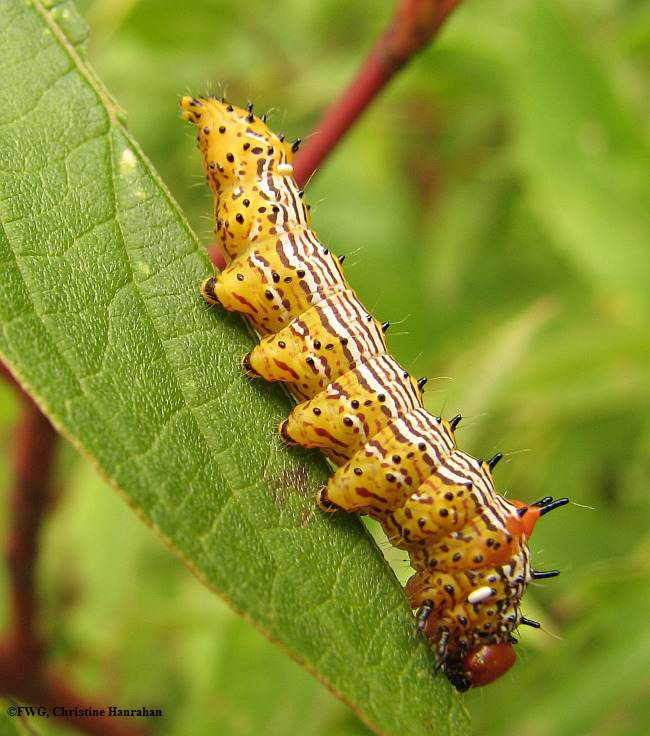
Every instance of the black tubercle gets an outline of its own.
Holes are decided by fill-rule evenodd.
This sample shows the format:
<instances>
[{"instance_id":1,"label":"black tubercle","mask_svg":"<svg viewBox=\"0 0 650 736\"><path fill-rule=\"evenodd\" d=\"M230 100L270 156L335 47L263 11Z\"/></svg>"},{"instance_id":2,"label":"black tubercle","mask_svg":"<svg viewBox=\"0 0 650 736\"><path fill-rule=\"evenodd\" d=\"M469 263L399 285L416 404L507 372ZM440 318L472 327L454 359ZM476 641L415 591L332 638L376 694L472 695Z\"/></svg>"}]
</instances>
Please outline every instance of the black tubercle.
<instances>
[{"instance_id":1,"label":"black tubercle","mask_svg":"<svg viewBox=\"0 0 650 736\"><path fill-rule=\"evenodd\" d=\"M560 574L560 570L542 571L536 571L532 570L531 573L533 579L536 580L547 579L556 577Z\"/></svg>"},{"instance_id":2,"label":"black tubercle","mask_svg":"<svg viewBox=\"0 0 650 736\"><path fill-rule=\"evenodd\" d=\"M454 430L455 430L459 424L462 419L462 415L459 414L450 420L450 425L453 431Z\"/></svg>"},{"instance_id":3,"label":"black tubercle","mask_svg":"<svg viewBox=\"0 0 650 736\"><path fill-rule=\"evenodd\" d=\"M569 499L565 497L566 498L557 499L543 506L540 512L540 516L543 516L551 511L561 507L569 503Z\"/></svg>"},{"instance_id":4,"label":"black tubercle","mask_svg":"<svg viewBox=\"0 0 650 736\"><path fill-rule=\"evenodd\" d=\"M419 389L422 390L426 384L429 378L425 377L421 377L423 378L418 379L417 384Z\"/></svg>"},{"instance_id":5,"label":"black tubercle","mask_svg":"<svg viewBox=\"0 0 650 736\"><path fill-rule=\"evenodd\" d=\"M496 453L488 462L488 466L490 469L490 471L493 471L496 466L500 461L503 457L503 453Z\"/></svg>"}]
</instances>

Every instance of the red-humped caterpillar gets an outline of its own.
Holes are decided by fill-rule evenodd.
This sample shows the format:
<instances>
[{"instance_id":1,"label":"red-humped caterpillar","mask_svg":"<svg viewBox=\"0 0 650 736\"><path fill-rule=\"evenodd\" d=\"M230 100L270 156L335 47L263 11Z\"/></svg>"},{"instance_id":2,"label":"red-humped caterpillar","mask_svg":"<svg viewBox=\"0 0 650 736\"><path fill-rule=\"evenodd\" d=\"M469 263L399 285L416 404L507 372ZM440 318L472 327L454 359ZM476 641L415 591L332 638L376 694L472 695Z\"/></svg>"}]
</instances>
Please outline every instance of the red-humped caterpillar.
<instances>
[{"instance_id":1,"label":"red-humped caterpillar","mask_svg":"<svg viewBox=\"0 0 650 736\"><path fill-rule=\"evenodd\" d=\"M528 539L539 517L569 501L547 497L531 505L505 499L495 491L491 473L501 454L484 463L457 448L454 434L460 415L448 421L425 411L422 400L423 379L416 381L388 354L384 334L388 325L372 318L350 288L341 269L342 261L321 244L310 225L309 210L293 177L292 161L299 142L288 143L268 129L264 119L217 98L182 98L183 117L197 126L199 143L208 179L215 196L215 232L230 263L219 275L204 281L200 291L206 301L245 315L262 339L242 361L248 375L285 383L299 403L279 427L285 442L320 448L338 468L325 487L318 492L318 504L325 510L344 509L378 519L392 544L408 553L415 572L405 587L411 606L417 610L417 627L431 643L438 665L460 691L493 682L511 667L515 659L513 631L522 624L540 626L521 615L520 601L530 580L556 576L558 571L534 572L529 563Z\"/></svg>"}]
</instances>

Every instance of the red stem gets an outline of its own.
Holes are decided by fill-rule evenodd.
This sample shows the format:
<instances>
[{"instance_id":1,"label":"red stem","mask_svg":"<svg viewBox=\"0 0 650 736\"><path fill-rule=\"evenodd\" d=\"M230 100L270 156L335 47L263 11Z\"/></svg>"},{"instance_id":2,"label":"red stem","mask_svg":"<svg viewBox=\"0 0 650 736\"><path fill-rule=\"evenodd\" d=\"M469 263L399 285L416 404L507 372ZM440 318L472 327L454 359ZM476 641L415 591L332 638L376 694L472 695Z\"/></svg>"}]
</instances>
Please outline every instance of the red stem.
<instances>
[{"instance_id":1,"label":"red stem","mask_svg":"<svg viewBox=\"0 0 650 736\"><path fill-rule=\"evenodd\" d=\"M226 263L225 258L223 253L219 245L215 243L208 247L208 254L211 260L216 267L221 270L225 269Z\"/></svg>"},{"instance_id":2,"label":"red stem","mask_svg":"<svg viewBox=\"0 0 650 736\"><path fill-rule=\"evenodd\" d=\"M52 474L57 435L49 422L32 401L25 400L23 410L14 441L14 486L9 497L10 509L10 530L6 546L6 553L10 584L11 626L9 638L15 650L21 654L22 666L26 673L33 672L39 667L42 653L42 643L37 630L34 577L38 550L38 536L42 520L49 505L52 482Z\"/></svg>"},{"instance_id":3,"label":"red stem","mask_svg":"<svg viewBox=\"0 0 650 736\"><path fill-rule=\"evenodd\" d=\"M9 532L5 547L9 579L10 622L8 631L0 643L0 693L34 705L49 708L57 706L99 709L103 707L89 702L62 679L44 668L45 643L39 631L38 610L35 581L39 547L39 535L42 524L52 502L54 465L58 436L50 423L4 365L0 364L0 374L21 391L23 408L15 435L13 457L14 484L9 494ZM83 733L113 736L145 736L148 732L141 727L112 718L68 715L59 717Z\"/></svg>"},{"instance_id":4,"label":"red stem","mask_svg":"<svg viewBox=\"0 0 650 736\"><path fill-rule=\"evenodd\" d=\"M347 89L330 108L315 127L317 134L310 136L295 160L294 175L299 185L303 187L319 166L352 126L357 119L392 78L417 52L430 42L460 0L399 0L396 12L388 27L376 42L356 76Z\"/></svg>"},{"instance_id":5,"label":"red stem","mask_svg":"<svg viewBox=\"0 0 650 736\"><path fill-rule=\"evenodd\" d=\"M315 126L315 133L308 137L294 162L294 176L299 186L304 187L318 167L333 150L358 118L393 77L415 54L433 39L444 22L461 0L398 0L396 11L387 28L376 42L353 81ZM220 270L225 267L225 259L219 246L215 244L208 249L211 260Z\"/></svg>"}]
</instances>

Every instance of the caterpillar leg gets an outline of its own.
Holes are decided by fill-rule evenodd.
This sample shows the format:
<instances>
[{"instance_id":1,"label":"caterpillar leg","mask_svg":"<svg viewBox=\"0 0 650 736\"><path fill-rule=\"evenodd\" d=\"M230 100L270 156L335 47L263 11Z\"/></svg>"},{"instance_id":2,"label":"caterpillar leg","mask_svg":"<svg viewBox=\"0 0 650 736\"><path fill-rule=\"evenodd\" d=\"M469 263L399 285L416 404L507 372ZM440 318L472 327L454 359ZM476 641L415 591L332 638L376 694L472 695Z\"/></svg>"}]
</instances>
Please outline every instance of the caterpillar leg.
<instances>
[{"instance_id":1,"label":"caterpillar leg","mask_svg":"<svg viewBox=\"0 0 650 736\"><path fill-rule=\"evenodd\" d=\"M423 603L417 612L416 617L416 631L418 634L423 632L426 626L428 620L430 616L434 609L433 605L431 601L424 601Z\"/></svg>"},{"instance_id":2,"label":"caterpillar leg","mask_svg":"<svg viewBox=\"0 0 650 736\"><path fill-rule=\"evenodd\" d=\"M317 504L321 510L327 513L334 513L340 508L334 504L328 499L327 492L327 487L323 486L318 490L316 498Z\"/></svg>"},{"instance_id":3,"label":"caterpillar leg","mask_svg":"<svg viewBox=\"0 0 650 736\"><path fill-rule=\"evenodd\" d=\"M210 304L221 304L216 294L215 289L217 282L216 277L211 277L204 280L200 287L200 294L205 301Z\"/></svg>"},{"instance_id":4,"label":"caterpillar leg","mask_svg":"<svg viewBox=\"0 0 650 736\"><path fill-rule=\"evenodd\" d=\"M299 443L297 442L289 435L287 427L288 422L285 418L279 425L278 431L283 442L288 446L298 446Z\"/></svg>"},{"instance_id":5,"label":"caterpillar leg","mask_svg":"<svg viewBox=\"0 0 650 736\"><path fill-rule=\"evenodd\" d=\"M448 656L450 634L449 630L441 627L437 641L435 643L434 652L436 663L434 667L434 673L436 674L440 672L445 664Z\"/></svg>"},{"instance_id":6,"label":"caterpillar leg","mask_svg":"<svg viewBox=\"0 0 650 736\"><path fill-rule=\"evenodd\" d=\"M241 363L241 367L243 371L247 377L253 379L260 378L260 374L252 367L250 358L251 354L250 351L243 356Z\"/></svg>"},{"instance_id":7,"label":"caterpillar leg","mask_svg":"<svg viewBox=\"0 0 650 736\"><path fill-rule=\"evenodd\" d=\"M309 448L310 446L299 439L295 439L290 432L291 420L291 414L289 419L283 420L279 426L278 430L281 438L285 445L290 446L303 446ZM332 463L339 466L347 462L347 456L330 449L323 449L323 452Z\"/></svg>"}]
</instances>

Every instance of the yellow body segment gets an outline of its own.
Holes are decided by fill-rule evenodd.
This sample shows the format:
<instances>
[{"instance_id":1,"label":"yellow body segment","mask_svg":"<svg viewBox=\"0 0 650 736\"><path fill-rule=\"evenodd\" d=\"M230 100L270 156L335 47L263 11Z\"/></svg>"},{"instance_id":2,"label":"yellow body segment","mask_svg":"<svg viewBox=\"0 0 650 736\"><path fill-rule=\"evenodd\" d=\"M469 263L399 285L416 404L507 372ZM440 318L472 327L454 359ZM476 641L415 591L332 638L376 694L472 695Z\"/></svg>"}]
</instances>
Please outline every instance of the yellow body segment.
<instances>
[{"instance_id":1,"label":"yellow body segment","mask_svg":"<svg viewBox=\"0 0 650 736\"><path fill-rule=\"evenodd\" d=\"M428 529L429 535L416 541L404 538L403 528L392 518L390 528L394 530L391 540L395 546L408 551L412 566L416 569L439 569L451 571L479 568L510 560L516 545L516 538L505 525L494 528L491 522L478 515L466 520L464 526L458 527L450 517L442 518L436 511L424 516L423 495L419 495L413 504L409 498L405 504L409 507L415 506L415 512L422 514L417 518L425 520L423 529ZM400 537L395 533L401 529Z\"/></svg>"},{"instance_id":2,"label":"yellow body segment","mask_svg":"<svg viewBox=\"0 0 650 736\"><path fill-rule=\"evenodd\" d=\"M394 419L420 407L421 392L413 378L388 354L380 354L371 358L358 367L343 374L314 398L295 407L281 427L282 436L288 441L307 447L321 449L338 464L346 460ZM384 391L386 376L390 376L394 390L390 392Z\"/></svg>"},{"instance_id":3,"label":"yellow body segment","mask_svg":"<svg viewBox=\"0 0 650 736\"><path fill-rule=\"evenodd\" d=\"M507 636L521 621L518 604L532 573L530 566L527 546L520 541L520 545L510 564L456 572L419 570L407 583L406 590L411 606L418 609L427 604L433 609L423 633L431 638L442 625L450 631L456 647L461 650L471 649L482 642L492 640L497 632Z\"/></svg>"},{"instance_id":4,"label":"yellow body segment","mask_svg":"<svg viewBox=\"0 0 650 736\"><path fill-rule=\"evenodd\" d=\"M481 543L487 548L479 563L487 561L487 555L503 557L503 537L512 537L508 527L508 518L516 515L516 509L503 499L486 505L486 500L492 502L496 497L491 477L475 459L459 450L455 449L446 454L402 507L393 514L392 523L395 530L399 530L399 535L405 548L430 547L449 534L455 539L454 533L463 530L463 540L468 550L472 547L468 533L478 519L483 519L488 528L495 533L485 537Z\"/></svg>"},{"instance_id":5,"label":"yellow body segment","mask_svg":"<svg viewBox=\"0 0 650 736\"><path fill-rule=\"evenodd\" d=\"M451 609L461 604L474 605L468 599L473 592L486 589L490 592L481 602L496 603L500 601L510 601L520 597L530 575L528 557L524 548L519 548L519 554L514 557L515 565L497 565L459 571L421 570L414 574L407 583L406 591L413 608L418 608L427 601L433 604L435 610Z\"/></svg>"},{"instance_id":6,"label":"yellow body segment","mask_svg":"<svg viewBox=\"0 0 650 736\"><path fill-rule=\"evenodd\" d=\"M483 684L500 675L515 659L509 649L514 629L524 620L518 607L532 573L526 541L549 499L539 502L534 512L520 503L507 501L495 491L491 471L501 455L486 464L457 449L454 432L459 416L450 422L433 416L422 407L422 382L416 382L387 352L383 326L369 314L347 283L338 260L319 240L311 228L309 210L293 177L293 155L297 148L270 131L262 119L221 99L184 97L181 102L184 117L196 125L207 178L214 195L215 233L230 263L221 273L205 281L200 290L205 300L244 315L263 339L242 361L249 376L283 382L299 402L279 428L286 443L321 449L339 467L319 495L320 506L367 514L380 521L391 543L408 554L415 572L405 588L412 606L420 610L420 629L431 642L437 659L460 690L471 686L474 674L466 672L465 660L480 668L475 684ZM477 646L496 645L493 658ZM497 671L488 668L498 659Z\"/></svg>"},{"instance_id":7,"label":"yellow body segment","mask_svg":"<svg viewBox=\"0 0 650 736\"><path fill-rule=\"evenodd\" d=\"M215 211L215 232L218 243L230 258L234 258L245 252L249 246L274 238L278 233L288 231L287 224L293 227L310 229L310 220L307 209L300 198L297 188L286 190L276 176L269 183L269 189L263 190L257 185L236 186L221 193ZM295 212L290 209L291 205L297 206ZM292 194L288 198L287 191Z\"/></svg>"},{"instance_id":8,"label":"yellow body segment","mask_svg":"<svg viewBox=\"0 0 650 736\"><path fill-rule=\"evenodd\" d=\"M329 294L348 288L337 259L322 246L311 231L296 229L291 232L281 233L250 248L230 263L217 278L214 288L214 297L224 308L244 314L261 334L278 332L312 306L319 303Z\"/></svg>"},{"instance_id":9,"label":"yellow body segment","mask_svg":"<svg viewBox=\"0 0 650 736\"><path fill-rule=\"evenodd\" d=\"M386 352L386 345L381 325L363 308L351 290L336 292L301 314L276 334L265 337L250 353L246 362L247 367L268 381L278 381L293 384L297 394L305 398L312 397L323 390L336 379L369 356ZM340 336L346 328L345 338Z\"/></svg>"},{"instance_id":10,"label":"yellow body segment","mask_svg":"<svg viewBox=\"0 0 650 736\"><path fill-rule=\"evenodd\" d=\"M397 418L378 432L343 466L332 476L321 498L322 503L328 502L350 511L366 513L376 517L391 513L398 513L418 488L456 447L450 425L444 420L432 417L425 409L417 409Z\"/></svg>"},{"instance_id":11,"label":"yellow body segment","mask_svg":"<svg viewBox=\"0 0 650 736\"><path fill-rule=\"evenodd\" d=\"M280 232L288 232L296 226L310 227L308 212L301 199L301 193L292 176L294 152L291 145L270 131L263 121L251 112L213 98L199 98L185 97L180 100L184 118L197 126L199 145L206 171L208 182L215 195L215 231L219 243L230 258L235 258L245 252L251 244L265 241Z\"/></svg>"}]
</instances>

